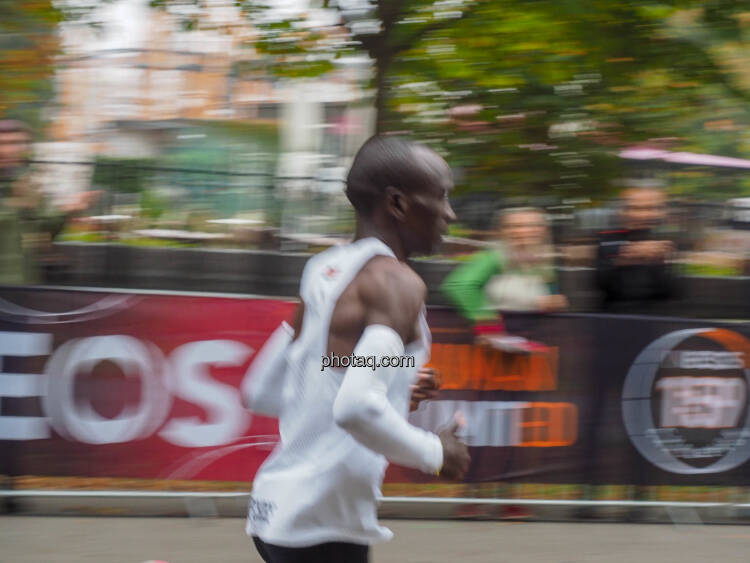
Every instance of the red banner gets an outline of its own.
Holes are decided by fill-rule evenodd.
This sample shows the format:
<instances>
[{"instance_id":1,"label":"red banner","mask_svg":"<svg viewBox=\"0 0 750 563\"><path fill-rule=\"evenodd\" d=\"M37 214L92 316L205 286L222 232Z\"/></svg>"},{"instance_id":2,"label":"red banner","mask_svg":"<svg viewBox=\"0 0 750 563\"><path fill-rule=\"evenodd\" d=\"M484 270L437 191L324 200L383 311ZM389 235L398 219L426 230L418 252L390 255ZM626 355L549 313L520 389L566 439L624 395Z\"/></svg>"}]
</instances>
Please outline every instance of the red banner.
<instances>
[{"instance_id":1,"label":"red banner","mask_svg":"<svg viewBox=\"0 0 750 563\"><path fill-rule=\"evenodd\" d=\"M249 481L277 441L277 421L252 415L241 406L239 389L254 355L281 321L290 318L295 303L280 300L61 292L34 292L50 304L47 311L21 306L18 299L3 300L0 324L0 393L3 407L0 416L0 440L14 440L15 472L24 474L104 477L152 478ZM50 312L53 302L58 312Z\"/></svg>"},{"instance_id":2,"label":"red banner","mask_svg":"<svg viewBox=\"0 0 750 563\"><path fill-rule=\"evenodd\" d=\"M427 313L433 336L431 364L443 374L443 388L437 400L423 402L409 421L435 432L461 411L467 422L462 437L471 449L472 463L466 481L518 480L523 482L705 485L746 484L750 457L750 367L750 325L685 320L593 315L505 315L512 345L521 335L536 345L528 351L492 351L473 345L473 335L454 312L436 307ZM250 481L277 441L277 421L253 415L241 406L240 387L254 356L281 321L291 317L295 302L265 299L4 288L0 293L0 463L0 473L53 476L229 481ZM393 482L421 482L435 478L393 466L387 477Z\"/></svg>"}]
</instances>

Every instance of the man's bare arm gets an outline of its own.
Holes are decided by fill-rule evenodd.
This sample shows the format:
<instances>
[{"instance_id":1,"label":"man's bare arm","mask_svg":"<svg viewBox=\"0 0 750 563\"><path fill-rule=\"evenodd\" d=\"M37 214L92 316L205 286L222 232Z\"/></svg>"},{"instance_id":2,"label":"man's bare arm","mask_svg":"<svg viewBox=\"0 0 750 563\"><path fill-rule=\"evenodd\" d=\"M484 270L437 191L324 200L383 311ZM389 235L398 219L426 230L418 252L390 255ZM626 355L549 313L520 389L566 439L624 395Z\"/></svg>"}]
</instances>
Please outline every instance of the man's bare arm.
<instances>
[{"instance_id":1,"label":"man's bare arm","mask_svg":"<svg viewBox=\"0 0 750 563\"><path fill-rule=\"evenodd\" d=\"M448 476L457 477L463 474L468 466L468 450L458 442L453 433L439 436L409 424L392 406L387 396L392 381L399 369L380 366L374 372L369 368L350 367L346 373L333 407L333 413L336 423L348 432L358 441L370 449L401 465L417 468L427 473L437 473L443 468ZM365 328L354 350L355 355L383 357L404 354L404 343L417 337L415 329L426 291L424 283L402 263L384 263L376 270L363 269L363 275L356 281Z\"/></svg>"}]
</instances>

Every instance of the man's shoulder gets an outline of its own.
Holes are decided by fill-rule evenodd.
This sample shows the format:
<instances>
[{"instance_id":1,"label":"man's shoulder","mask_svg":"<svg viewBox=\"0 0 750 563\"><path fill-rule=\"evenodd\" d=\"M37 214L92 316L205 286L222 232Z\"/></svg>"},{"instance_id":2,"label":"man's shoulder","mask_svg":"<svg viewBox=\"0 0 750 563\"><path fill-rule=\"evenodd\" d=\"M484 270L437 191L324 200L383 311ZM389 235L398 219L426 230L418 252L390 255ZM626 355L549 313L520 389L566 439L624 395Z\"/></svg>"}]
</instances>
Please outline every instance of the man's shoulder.
<instances>
[{"instance_id":1,"label":"man's shoulder","mask_svg":"<svg viewBox=\"0 0 750 563\"><path fill-rule=\"evenodd\" d=\"M379 256L369 261L357 277L357 293L362 304L367 324L385 324L393 327L403 338L407 338L424 304L426 293L426 286L419 276L407 265L391 257Z\"/></svg>"},{"instance_id":2,"label":"man's shoulder","mask_svg":"<svg viewBox=\"0 0 750 563\"><path fill-rule=\"evenodd\" d=\"M343 249L339 246L334 246L316 254L307 259L303 268L300 283L300 291L302 292L311 285L317 284L322 277L329 281L334 281L340 273L341 269L337 263L337 259Z\"/></svg>"},{"instance_id":3,"label":"man's shoulder","mask_svg":"<svg viewBox=\"0 0 750 563\"><path fill-rule=\"evenodd\" d=\"M415 322L424 304L426 293L426 286L419 276L408 266L391 257L381 256L371 259L357 277L357 293L363 308L365 324L381 324L392 327L406 342L412 335Z\"/></svg>"},{"instance_id":4,"label":"man's shoulder","mask_svg":"<svg viewBox=\"0 0 750 563\"><path fill-rule=\"evenodd\" d=\"M363 294L371 294L375 297L401 296L408 299L423 300L426 295L426 285L417 273L406 264L388 256L376 256L363 267L358 278Z\"/></svg>"},{"instance_id":5,"label":"man's shoulder","mask_svg":"<svg viewBox=\"0 0 750 563\"><path fill-rule=\"evenodd\" d=\"M329 261L340 253L341 248L337 246L333 246L326 249L311 256L306 260L305 264L305 268L313 268Z\"/></svg>"}]
</instances>

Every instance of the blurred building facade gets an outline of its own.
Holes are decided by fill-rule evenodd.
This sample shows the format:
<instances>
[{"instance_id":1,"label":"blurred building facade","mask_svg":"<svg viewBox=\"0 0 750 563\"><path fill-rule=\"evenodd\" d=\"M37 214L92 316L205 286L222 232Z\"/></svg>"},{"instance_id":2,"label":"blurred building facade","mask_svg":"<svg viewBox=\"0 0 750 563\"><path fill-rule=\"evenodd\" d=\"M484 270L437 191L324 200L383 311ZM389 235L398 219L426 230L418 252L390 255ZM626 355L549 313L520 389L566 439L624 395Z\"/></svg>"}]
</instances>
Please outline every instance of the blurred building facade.
<instances>
[{"instance_id":1,"label":"blurred building facade","mask_svg":"<svg viewBox=\"0 0 750 563\"><path fill-rule=\"evenodd\" d=\"M214 152L232 155L218 160L201 162L210 169L259 170L253 163L264 153L273 153L275 175L340 178L359 144L372 132L373 110L361 101L365 94L362 88L368 72L366 65L339 65L325 76L313 79L279 79L272 74L271 62L251 48L256 33L250 21L231 10L217 9L205 29L182 31L171 15L147 7L135 0L121 0L120 4L131 6L130 18L139 20L137 38L129 27L117 27L113 21L106 41L81 25L69 31L65 51L59 61L57 76L58 102L52 116L49 142L36 148L37 161L89 162L98 156L128 159L154 159L180 145L190 144L195 151L203 136L202 125L234 127L234 134L214 142ZM84 190L91 177L84 169L45 164L40 172L52 192ZM270 137L252 138L255 127L272 133ZM119 13L104 13L104 26Z\"/></svg>"}]
</instances>

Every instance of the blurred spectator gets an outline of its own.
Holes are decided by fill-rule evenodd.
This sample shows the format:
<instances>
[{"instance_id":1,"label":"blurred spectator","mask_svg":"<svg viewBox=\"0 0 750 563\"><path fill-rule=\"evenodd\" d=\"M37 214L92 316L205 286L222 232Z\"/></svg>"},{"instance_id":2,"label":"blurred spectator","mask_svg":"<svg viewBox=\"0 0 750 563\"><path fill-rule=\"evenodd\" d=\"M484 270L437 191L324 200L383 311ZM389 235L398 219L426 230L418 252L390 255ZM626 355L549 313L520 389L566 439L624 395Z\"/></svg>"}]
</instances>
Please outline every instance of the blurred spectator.
<instances>
[{"instance_id":1,"label":"blurred spectator","mask_svg":"<svg viewBox=\"0 0 750 563\"><path fill-rule=\"evenodd\" d=\"M673 296L675 292L675 277L669 261L674 251L674 244L659 234L659 228L664 222L666 214L666 195L656 188L629 188L622 193L623 204L620 219L622 225L619 229L601 232L599 236L596 266L596 283L602 294L602 305L605 310L632 312Z\"/></svg>"},{"instance_id":2,"label":"blurred spectator","mask_svg":"<svg viewBox=\"0 0 750 563\"><path fill-rule=\"evenodd\" d=\"M442 286L443 292L457 307L463 316L477 324L498 319L500 310L525 311L552 311L567 308L567 299L558 292L553 249L549 241L549 231L544 215L540 210L532 208L515 208L501 211L498 222L499 238L494 247L476 254L449 274Z\"/></svg>"},{"instance_id":3,"label":"blurred spectator","mask_svg":"<svg viewBox=\"0 0 750 563\"><path fill-rule=\"evenodd\" d=\"M625 313L646 312L675 294L675 277L669 261L675 251L674 244L660 233L666 219L666 194L653 186L626 189L622 194L622 207L619 215L620 229L600 232L597 251L596 281L602 297L602 307L609 312ZM597 471L597 462L600 452L600 445L605 438L604 427L606 398L612 393L612 379L603 375L610 370L614 343L603 333L595 336L592 343L594 363L593 376L587 393L591 398L590 407L586 416L582 418L582 439L584 466L585 498L594 498L603 478ZM631 464L633 488L631 492L635 500L642 500L645 493L644 485L647 468L641 456L634 455ZM597 512L589 507L579 510L579 517L593 517ZM639 512L635 509L628 515L628 519L637 519Z\"/></svg>"},{"instance_id":4,"label":"blurred spectator","mask_svg":"<svg viewBox=\"0 0 750 563\"><path fill-rule=\"evenodd\" d=\"M28 127L22 122L14 120L1 120L0 125L0 284L16 284L37 283L42 280L42 266L53 261L51 242L64 226L68 214L86 209L96 192L78 193L74 199L58 210L52 209L41 190L35 184L28 170L28 158L31 137Z\"/></svg>"},{"instance_id":5,"label":"blurred spectator","mask_svg":"<svg viewBox=\"0 0 750 563\"><path fill-rule=\"evenodd\" d=\"M14 120L0 120L0 284L16 285L39 282L42 278L40 261L50 263L53 239L63 227L68 214L85 209L97 192L88 192L80 194L58 211L51 209L42 192L34 183L28 169L28 158L31 136L28 127L22 122ZM4 489L13 489L12 477L20 472L16 466L18 442L11 440L0 442L0 486ZM7 496L0 507L0 511L13 512L18 508L13 497Z\"/></svg>"},{"instance_id":6,"label":"blurred spectator","mask_svg":"<svg viewBox=\"0 0 750 563\"><path fill-rule=\"evenodd\" d=\"M543 212L534 208L514 208L501 211L496 222L499 229L499 237L493 247L472 256L469 261L456 268L445 279L441 289L466 319L473 323L477 344L490 347L504 352L525 354L545 350L545 345L507 334L500 320L500 311L552 311L567 308L567 299L558 293L553 248L549 241L549 229ZM510 519L527 518L532 515L522 506L509 505L502 508L500 517ZM478 505L468 505L462 515L475 516L483 509Z\"/></svg>"}]
</instances>

